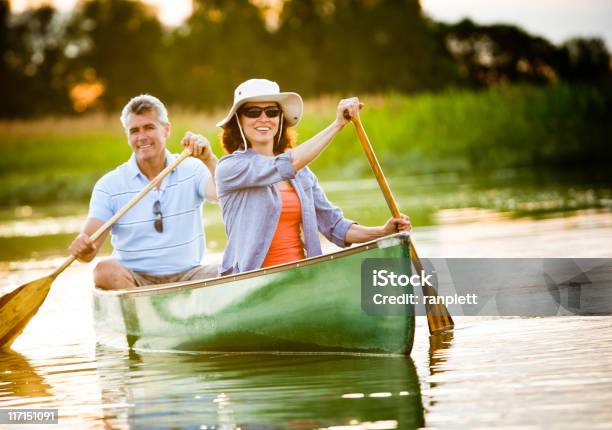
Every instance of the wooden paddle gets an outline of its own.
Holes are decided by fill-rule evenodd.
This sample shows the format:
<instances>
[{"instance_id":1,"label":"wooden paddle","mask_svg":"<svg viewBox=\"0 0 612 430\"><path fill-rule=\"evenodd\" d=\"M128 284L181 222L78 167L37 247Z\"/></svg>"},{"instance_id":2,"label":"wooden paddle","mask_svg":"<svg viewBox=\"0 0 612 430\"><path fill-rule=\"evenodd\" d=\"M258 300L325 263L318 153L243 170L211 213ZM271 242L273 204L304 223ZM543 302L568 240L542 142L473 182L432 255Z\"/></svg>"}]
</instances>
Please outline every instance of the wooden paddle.
<instances>
[{"instance_id":1,"label":"wooden paddle","mask_svg":"<svg viewBox=\"0 0 612 430\"><path fill-rule=\"evenodd\" d=\"M45 299L55 278L74 262L76 257L71 255L61 266L48 276L33 281L20 286L6 295L0 297L0 347L9 347L26 326L30 319L34 316ZM186 158L191 155L191 151L186 147L176 160L165 168L141 191L135 196L110 219L95 232L90 238L94 242L110 229L110 227L157 185L175 168Z\"/></svg>"},{"instance_id":2,"label":"wooden paddle","mask_svg":"<svg viewBox=\"0 0 612 430\"><path fill-rule=\"evenodd\" d=\"M394 218L400 218L400 211L372 147L361 122L359 115L357 113L352 119L356 129L358 136L369 162L371 168L383 193L388 206ZM432 335L454 329L454 323L445 305L443 304L433 304L425 303L429 330ZM423 267L414 247L414 243L411 238L409 247L410 257L417 273L421 273ZM426 285L422 285L423 297L429 296L438 297L437 292L432 286ZM345 112L345 119L352 120L346 110Z\"/></svg>"}]
</instances>

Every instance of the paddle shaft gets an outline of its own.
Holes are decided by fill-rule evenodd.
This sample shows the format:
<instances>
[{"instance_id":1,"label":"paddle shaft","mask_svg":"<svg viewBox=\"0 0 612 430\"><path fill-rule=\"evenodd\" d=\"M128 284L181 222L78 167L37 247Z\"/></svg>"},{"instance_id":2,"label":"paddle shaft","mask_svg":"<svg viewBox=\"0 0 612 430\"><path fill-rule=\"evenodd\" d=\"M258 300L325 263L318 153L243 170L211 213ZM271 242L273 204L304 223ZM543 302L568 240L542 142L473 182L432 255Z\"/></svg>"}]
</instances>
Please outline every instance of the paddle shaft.
<instances>
[{"instance_id":1,"label":"paddle shaft","mask_svg":"<svg viewBox=\"0 0 612 430\"><path fill-rule=\"evenodd\" d=\"M104 234L128 211L156 186L174 169L186 158L191 155L191 151L186 148L171 164L166 167L142 190L126 204L112 217L90 236L90 241L95 242ZM72 255L57 269L56 269L50 277L55 278L60 274L76 260L76 256Z\"/></svg>"},{"instance_id":2,"label":"paddle shaft","mask_svg":"<svg viewBox=\"0 0 612 430\"><path fill-rule=\"evenodd\" d=\"M358 136L370 165L393 217L400 218L401 216L397 203L393 195L371 144L364 129L358 114L351 119L356 129ZM442 304L431 305L426 302L426 308L430 333L437 333L452 329L454 326L452 319L445 306ZM423 272L423 267L416 251L412 238L409 248L410 257L416 270L419 274ZM423 285L422 287L424 296L438 296L436 291L432 286ZM345 112L345 118L347 118L348 112Z\"/></svg>"},{"instance_id":3,"label":"paddle shaft","mask_svg":"<svg viewBox=\"0 0 612 430\"><path fill-rule=\"evenodd\" d=\"M389 186L373 148L366 134L358 114L352 120L356 128L357 133L367 158L382 192L393 217L400 218L401 214L398 206ZM423 268L419 258L414 249L414 246L410 246L410 254L416 269L420 272Z\"/></svg>"}]
</instances>

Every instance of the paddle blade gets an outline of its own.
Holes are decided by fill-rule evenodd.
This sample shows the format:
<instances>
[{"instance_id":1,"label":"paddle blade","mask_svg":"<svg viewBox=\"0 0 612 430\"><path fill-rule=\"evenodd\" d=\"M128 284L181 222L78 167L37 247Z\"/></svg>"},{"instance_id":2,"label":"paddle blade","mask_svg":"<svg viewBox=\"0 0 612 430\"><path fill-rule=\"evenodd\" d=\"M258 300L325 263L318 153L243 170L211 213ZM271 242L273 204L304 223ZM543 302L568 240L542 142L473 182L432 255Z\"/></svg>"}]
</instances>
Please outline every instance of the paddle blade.
<instances>
[{"instance_id":1,"label":"paddle blade","mask_svg":"<svg viewBox=\"0 0 612 430\"><path fill-rule=\"evenodd\" d=\"M17 288L4 296L0 297L0 347L9 347L12 343L23 330L29 321L36 313L44 301L49 291L54 278L53 276L48 276L25 284Z\"/></svg>"},{"instance_id":2,"label":"paddle blade","mask_svg":"<svg viewBox=\"0 0 612 430\"><path fill-rule=\"evenodd\" d=\"M431 334L436 334L448 331L454 329L454 323L450 314L444 304L440 303L430 303L426 302L426 310L429 329ZM433 287L423 286L423 292L424 296L433 297L437 299L438 295L436 291Z\"/></svg>"}]
</instances>

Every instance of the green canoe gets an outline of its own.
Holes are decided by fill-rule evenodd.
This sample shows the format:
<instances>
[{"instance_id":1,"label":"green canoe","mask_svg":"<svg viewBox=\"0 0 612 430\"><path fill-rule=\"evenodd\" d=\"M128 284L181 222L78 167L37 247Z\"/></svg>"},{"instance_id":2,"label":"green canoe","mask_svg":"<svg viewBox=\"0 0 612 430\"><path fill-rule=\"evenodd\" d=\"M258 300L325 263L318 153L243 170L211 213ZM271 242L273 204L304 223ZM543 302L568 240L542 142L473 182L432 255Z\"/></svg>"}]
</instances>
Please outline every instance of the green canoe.
<instances>
[{"instance_id":1,"label":"green canoe","mask_svg":"<svg viewBox=\"0 0 612 430\"><path fill-rule=\"evenodd\" d=\"M414 316L369 316L361 309L361 263L366 258L408 258L409 235L400 233L382 239L321 256L264 269L202 281L192 281L126 291L105 291L94 289L94 310L98 340L100 344L146 350L224 352L330 352L410 354L414 336Z\"/></svg>"}]
</instances>

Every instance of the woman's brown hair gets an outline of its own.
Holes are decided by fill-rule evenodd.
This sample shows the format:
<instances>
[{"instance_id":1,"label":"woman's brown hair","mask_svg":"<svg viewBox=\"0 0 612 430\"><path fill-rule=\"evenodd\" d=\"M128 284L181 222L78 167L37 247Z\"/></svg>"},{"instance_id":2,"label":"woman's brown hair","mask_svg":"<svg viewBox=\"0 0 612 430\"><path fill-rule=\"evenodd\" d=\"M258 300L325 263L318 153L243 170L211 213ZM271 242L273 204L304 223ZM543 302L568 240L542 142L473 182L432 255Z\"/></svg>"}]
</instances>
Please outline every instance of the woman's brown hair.
<instances>
[{"instance_id":1,"label":"woman's brown hair","mask_svg":"<svg viewBox=\"0 0 612 430\"><path fill-rule=\"evenodd\" d=\"M234 115L230 121L225 125L221 134L221 141L226 153L231 154L236 150L243 149L244 144L237 122L237 117ZM289 128L286 121L283 116L282 135L279 142L278 133L274 137L273 153L276 155L283 153L288 149L293 147L297 139L297 134L293 128ZM247 140L248 146L251 147L251 143Z\"/></svg>"}]
</instances>

